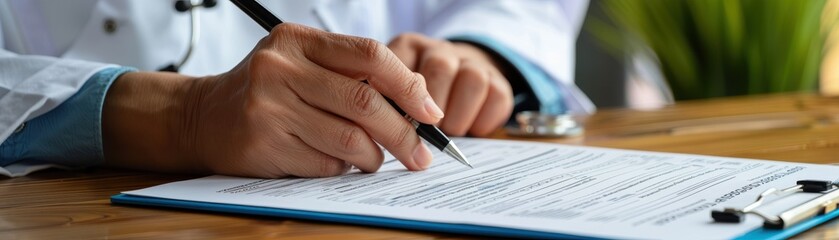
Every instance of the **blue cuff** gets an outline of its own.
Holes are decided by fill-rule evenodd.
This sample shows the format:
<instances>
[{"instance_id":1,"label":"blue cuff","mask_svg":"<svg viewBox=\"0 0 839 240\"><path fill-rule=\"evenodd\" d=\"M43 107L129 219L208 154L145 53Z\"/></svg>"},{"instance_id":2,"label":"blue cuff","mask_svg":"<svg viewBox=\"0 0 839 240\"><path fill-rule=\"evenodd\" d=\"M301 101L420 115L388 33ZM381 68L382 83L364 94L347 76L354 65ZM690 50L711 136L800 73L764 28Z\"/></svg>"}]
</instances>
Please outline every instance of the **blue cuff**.
<instances>
[{"instance_id":1,"label":"blue cuff","mask_svg":"<svg viewBox=\"0 0 839 240\"><path fill-rule=\"evenodd\" d=\"M551 114L562 114L566 112L567 108L563 99L562 92L556 81L545 71L537 65L526 59L508 47L493 39L482 35L460 35L448 38L448 40L453 41L466 42L479 45L492 51L503 59L519 72L526 82L539 102L539 111ZM514 81L515 80L508 77L508 80Z\"/></svg>"},{"instance_id":2,"label":"blue cuff","mask_svg":"<svg viewBox=\"0 0 839 240\"><path fill-rule=\"evenodd\" d=\"M75 94L54 109L25 123L0 145L0 166L6 166L17 163L36 164L54 164L72 168L82 168L102 164L104 160L102 144L101 122L103 105L106 93L112 82L123 73L134 70L130 68L114 67L102 70L93 75Z\"/></svg>"}]
</instances>

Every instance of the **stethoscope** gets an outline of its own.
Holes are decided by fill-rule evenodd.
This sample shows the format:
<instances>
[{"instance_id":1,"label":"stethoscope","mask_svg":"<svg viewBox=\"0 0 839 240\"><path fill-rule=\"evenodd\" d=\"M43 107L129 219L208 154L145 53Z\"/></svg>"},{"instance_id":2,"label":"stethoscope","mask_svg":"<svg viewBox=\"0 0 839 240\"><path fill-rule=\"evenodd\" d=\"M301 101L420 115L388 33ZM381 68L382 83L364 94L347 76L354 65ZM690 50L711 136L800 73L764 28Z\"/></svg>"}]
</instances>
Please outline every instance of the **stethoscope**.
<instances>
[{"instance_id":1,"label":"stethoscope","mask_svg":"<svg viewBox=\"0 0 839 240\"><path fill-rule=\"evenodd\" d=\"M190 0L177 0L175 3L175 10L179 12L185 12L189 11L190 15L190 38L186 53L182 57L177 63L173 63L159 69L159 71L178 72L183 65L189 60L195 47L198 43L200 35L200 15L197 9L202 8L208 9L214 7L218 4L218 0L203 0L197 4ZM319 22L323 25L323 29L330 32L332 29L320 13L317 9L313 9L312 13Z\"/></svg>"},{"instance_id":2,"label":"stethoscope","mask_svg":"<svg viewBox=\"0 0 839 240\"><path fill-rule=\"evenodd\" d=\"M516 114L514 118L517 125L510 125L505 128L506 133L513 136L525 137L548 138L560 138L581 136L584 132L584 128L582 124L584 121L584 115L562 114L554 114L544 113L537 111L523 111Z\"/></svg>"},{"instance_id":3,"label":"stethoscope","mask_svg":"<svg viewBox=\"0 0 839 240\"><path fill-rule=\"evenodd\" d=\"M161 71L178 72L183 65L189 60L192 54L193 50L197 44L200 36L200 15L196 8L211 8L217 5L217 0L202 0L200 3L196 4L189 0L177 0L175 3L175 10L179 12L185 12L189 11L190 15L190 40L186 52L179 61L159 69Z\"/></svg>"}]
</instances>

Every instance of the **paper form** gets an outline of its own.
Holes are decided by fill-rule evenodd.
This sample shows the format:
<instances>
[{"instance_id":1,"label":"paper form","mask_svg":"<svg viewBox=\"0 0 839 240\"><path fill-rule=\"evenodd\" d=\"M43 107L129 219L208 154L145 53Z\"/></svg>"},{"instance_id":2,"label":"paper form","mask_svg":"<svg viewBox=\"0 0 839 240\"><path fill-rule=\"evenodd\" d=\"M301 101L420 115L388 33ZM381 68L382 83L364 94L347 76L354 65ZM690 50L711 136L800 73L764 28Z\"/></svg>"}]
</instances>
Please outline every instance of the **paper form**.
<instances>
[{"instance_id":1,"label":"paper form","mask_svg":"<svg viewBox=\"0 0 839 240\"><path fill-rule=\"evenodd\" d=\"M721 239L739 236L762 225L762 220L749 215L746 222L738 224L713 223L709 211L726 207L742 207L753 201L759 193L771 187L785 188L802 179L835 180L839 175L839 166L807 164L600 148L529 142L458 138L457 143L476 168L470 169L440 153L435 155L435 162L426 171L410 172L389 155L378 173L366 174L355 171L343 176L315 179L255 179L215 176L172 183L125 193L132 195L194 201L258 206L346 214L366 215L446 223L461 223L610 238L705 239Z\"/></svg>"}]
</instances>

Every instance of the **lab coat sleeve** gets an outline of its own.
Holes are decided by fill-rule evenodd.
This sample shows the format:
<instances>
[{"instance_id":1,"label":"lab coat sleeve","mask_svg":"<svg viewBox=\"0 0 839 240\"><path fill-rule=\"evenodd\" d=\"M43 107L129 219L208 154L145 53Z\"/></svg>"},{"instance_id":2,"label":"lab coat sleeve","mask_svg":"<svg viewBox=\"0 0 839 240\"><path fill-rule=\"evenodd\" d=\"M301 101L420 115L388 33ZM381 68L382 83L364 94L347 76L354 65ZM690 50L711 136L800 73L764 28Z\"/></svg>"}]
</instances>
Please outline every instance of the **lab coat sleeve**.
<instances>
[{"instance_id":1,"label":"lab coat sleeve","mask_svg":"<svg viewBox=\"0 0 839 240\"><path fill-rule=\"evenodd\" d=\"M0 174L11 176L21 176L33 171L51 167L70 168L82 168L101 164L104 160L101 127L101 116L105 95L112 82L123 73L132 69L115 67L105 69L93 75L76 93L52 110L26 122L22 125L0 145Z\"/></svg>"},{"instance_id":2,"label":"lab coat sleeve","mask_svg":"<svg viewBox=\"0 0 839 240\"><path fill-rule=\"evenodd\" d=\"M440 38L473 43L493 52L500 56L519 71L539 102L540 110L551 113L571 112L578 113L591 113L595 111L594 105L574 84L574 73L575 45L577 36L588 5L586 0L531 0L527 1L515 0L451 1L441 0L438 4L432 4L426 11L423 31L430 36Z\"/></svg>"},{"instance_id":3,"label":"lab coat sleeve","mask_svg":"<svg viewBox=\"0 0 839 240\"><path fill-rule=\"evenodd\" d=\"M112 65L105 64L40 56L20 55L0 49L0 143L0 175L13 176L21 176L32 171L52 166L81 167L93 165L101 161L101 135L100 124L101 105L107 86L106 81L93 81L101 78L93 76ZM100 157L86 155L81 152L96 151Z\"/></svg>"}]
</instances>

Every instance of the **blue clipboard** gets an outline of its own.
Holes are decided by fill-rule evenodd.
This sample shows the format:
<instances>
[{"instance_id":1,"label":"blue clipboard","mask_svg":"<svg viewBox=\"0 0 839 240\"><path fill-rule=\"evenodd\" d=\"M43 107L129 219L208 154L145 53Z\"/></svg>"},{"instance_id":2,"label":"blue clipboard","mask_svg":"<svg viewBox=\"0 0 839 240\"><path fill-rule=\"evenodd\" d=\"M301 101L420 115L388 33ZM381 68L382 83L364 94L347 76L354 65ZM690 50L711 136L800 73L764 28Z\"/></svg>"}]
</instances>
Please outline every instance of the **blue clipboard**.
<instances>
[{"instance_id":1,"label":"blue clipboard","mask_svg":"<svg viewBox=\"0 0 839 240\"><path fill-rule=\"evenodd\" d=\"M495 237L512 238L555 239L603 239L594 237L508 228L476 225L442 223L359 215L318 212L287 209L201 202L167 199L119 194L111 197L111 202L115 204L122 204L184 209L240 214L266 216L351 224L403 229ZM758 228L734 239L786 239L839 216L839 210L827 214L815 217L785 229L777 230L772 229Z\"/></svg>"}]
</instances>

